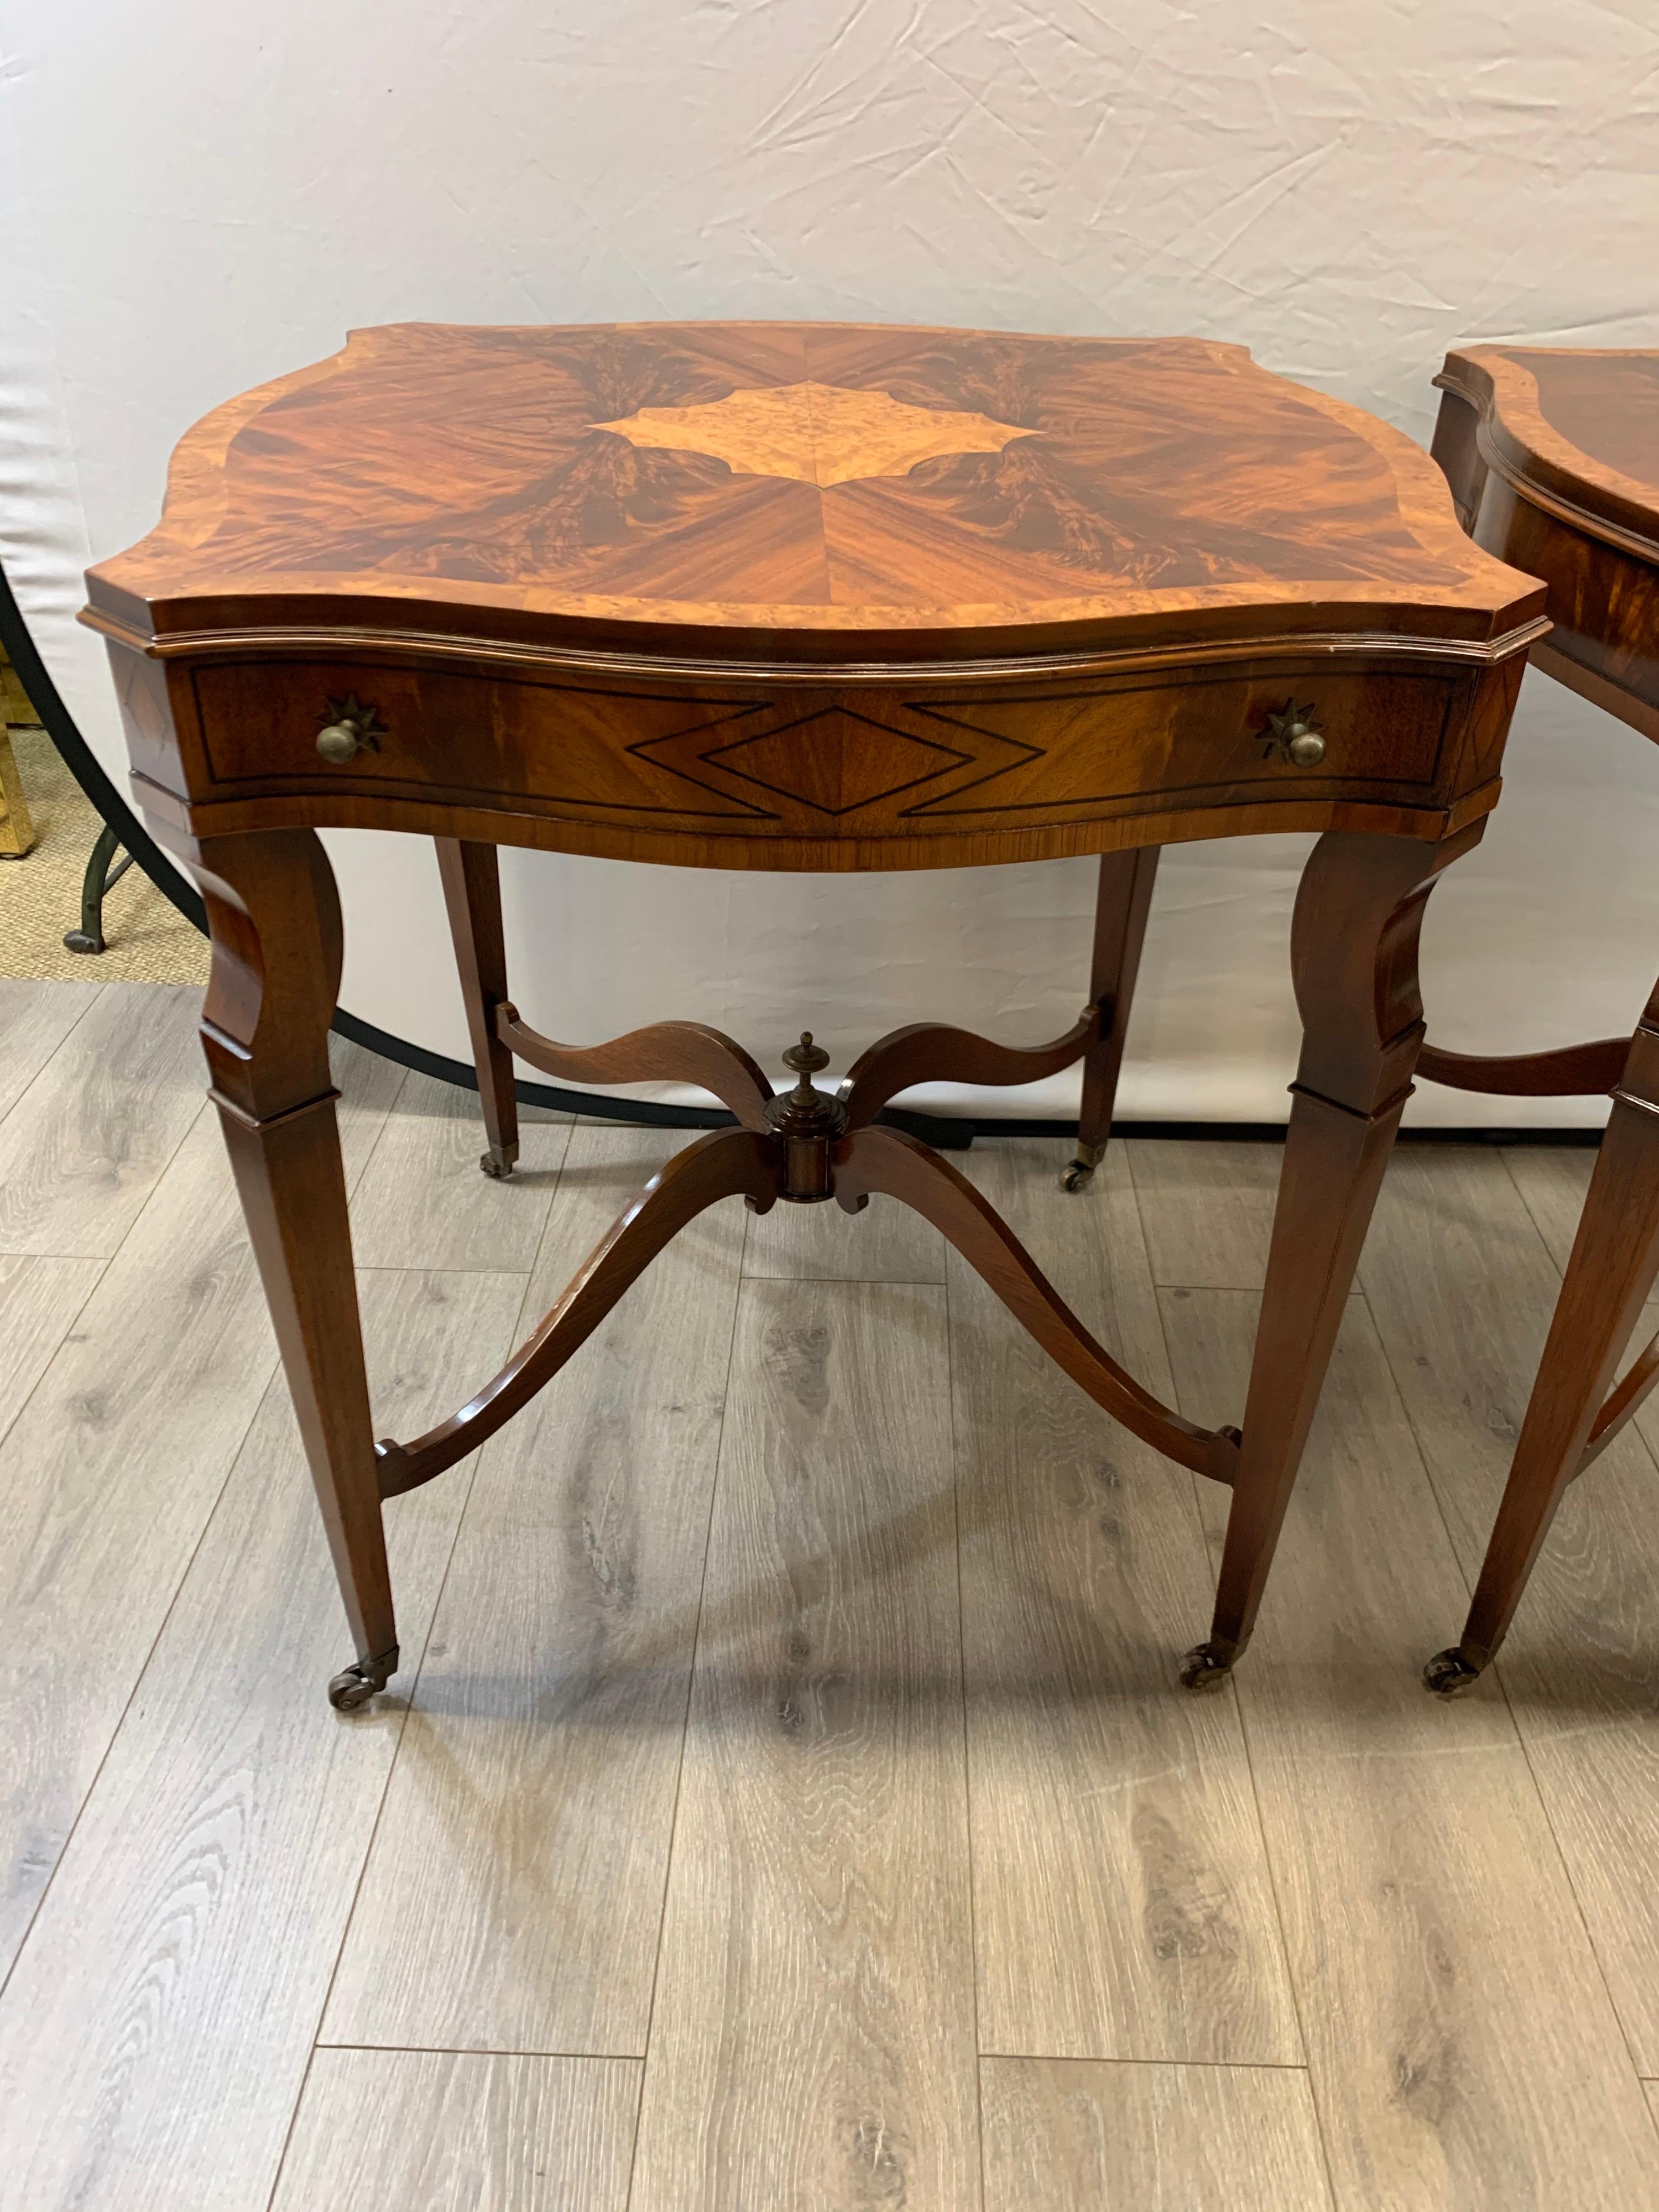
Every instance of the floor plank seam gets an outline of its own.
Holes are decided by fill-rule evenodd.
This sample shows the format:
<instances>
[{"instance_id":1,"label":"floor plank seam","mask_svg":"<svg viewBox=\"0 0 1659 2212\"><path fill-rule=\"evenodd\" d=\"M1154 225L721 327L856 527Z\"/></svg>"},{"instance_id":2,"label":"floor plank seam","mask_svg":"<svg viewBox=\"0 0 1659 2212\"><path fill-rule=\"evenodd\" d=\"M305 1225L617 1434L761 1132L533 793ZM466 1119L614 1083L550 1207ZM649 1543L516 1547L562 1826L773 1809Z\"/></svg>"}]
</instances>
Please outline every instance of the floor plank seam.
<instances>
[{"instance_id":1,"label":"floor plank seam","mask_svg":"<svg viewBox=\"0 0 1659 2212\"><path fill-rule=\"evenodd\" d=\"M1548 1796L1539 1778L1525 1730L1520 1725L1500 1668L1495 1660L1493 1667L1526 1768L1540 1804L1545 1826L1555 1849L1571 1899L1607 1998L1609 2012L1618 2028L1633 2075L1638 2084L1643 2079L1634 2046L1613 1991L1607 1966L1589 1922L1578 1886L1556 1826ZM1650 2121L1659 2132L1659 2114L1649 2107Z\"/></svg>"},{"instance_id":2,"label":"floor plank seam","mask_svg":"<svg viewBox=\"0 0 1659 2212\"><path fill-rule=\"evenodd\" d=\"M84 1252L60 1256L113 1259L153 1204L161 1184L209 1108L208 1089L204 1082L197 1095L197 1109L184 1124L175 1142L154 1165L150 1186L126 1227L109 1253ZM33 1094L34 1088L50 1075L75 1036L92 1012L113 987L106 986L98 992L3 1117L0 1123L8 1122ZM150 988L178 989L185 987L134 984L119 988L142 992Z\"/></svg>"},{"instance_id":3,"label":"floor plank seam","mask_svg":"<svg viewBox=\"0 0 1659 2212\"><path fill-rule=\"evenodd\" d=\"M399 1715L392 1754L387 1762L382 1787L363 1848L349 1905L344 1917L327 1983L316 2017L319 2031L325 2020L361 1898L363 1884L401 1753L409 1717L417 1696L426 1655L441 1610L460 1535L489 1443L471 1455L465 1495L455 1517L441 1574L439 1577L409 1689ZM266 2200L266 2212L275 2203L317 2051L326 2046L314 2030L306 2063ZM367 1174L374 1152L391 1122L404 1085L400 1085L384 1117L374 1146L369 1148L349 1188L355 1191ZM526 1274L511 1337L515 1340L523 1326L532 1274ZM357 1272L414 1274L453 1271L416 1267ZM549 1207L550 1218L562 1176L562 1159ZM517 1270L471 1271L515 1274Z\"/></svg>"},{"instance_id":4,"label":"floor plank seam","mask_svg":"<svg viewBox=\"0 0 1659 2212\"><path fill-rule=\"evenodd\" d=\"M426 1654L439 1613L462 1528L488 1444L471 1455L465 1495L456 1515L441 1575L438 1581L408 1692L398 1712L395 1741L361 1855L357 1874L325 1987L316 2015L318 2030L325 2020L361 1898L364 1879L371 1859L418 1688ZM317 2031L313 2030L302 2075L265 2203L267 2212L276 2201L316 2052L322 2045ZM438 1270L410 1269L385 1272L417 1274ZM522 1294L518 1315L522 1318L524 1298Z\"/></svg>"},{"instance_id":5,"label":"floor plank seam","mask_svg":"<svg viewBox=\"0 0 1659 2212\"><path fill-rule=\"evenodd\" d=\"M34 1073L3 1112L0 1112L0 1127L15 1112L86 1018L107 989L107 985L100 983L88 994L80 1013L58 1039Z\"/></svg>"},{"instance_id":6,"label":"floor plank seam","mask_svg":"<svg viewBox=\"0 0 1659 2212\"><path fill-rule=\"evenodd\" d=\"M19 1250L6 1245L0 1245L0 1259L35 1260L68 1263L94 1260L98 1261L105 1269L118 1255L120 1245L113 1252L104 1254L40 1252ZM127 1239L124 1237L120 1243L125 1243Z\"/></svg>"},{"instance_id":7,"label":"floor plank seam","mask_svg":"<svg viewBox=\"0 0 1659 2212\"><path fill-rule=\"evenodd\" d=\"M1262 1809L1257 1766L1245 1705L1236 1679L1230 1677L1224 1689L1233 1703L1269 1888L1285 1978L1304 2057L1301 2066L1283 2069L1307 2076L1329 2206L1335 2208L1340 2203L1328 2121L1312 2074L1305 2011L1287 1933L1280 1875ZM1196 1418L1183 1406L1159 1287L1154 1284L1154 1297L1176 1408L1190 1418ZM1218 1577L1219 1562L1205 1522L1200 1486L1205 1478L1189 1474L1193 1504L1213 1581ZM1130 1180L1150 1273L1151 1243L1146 1233L1144 1206L1130 1157Z\"/></svg>"},{"instance_id":8,"label":"floor plank seam","mask_svg":"<svg viewBox=\"0 0 1659 2212\"><path fill-rule=\"evenodd\" d=\"M450 1546L446 1555L443 1571L438 1582L422 1640L400 1717L392 1755L387 1763L385 1783L358 1875L323 2004L318 2014L319 2027L325 2018L341 1960L344 1954L361 1893L362 1881L401 1751L409 1711L412 1710L420 1686L420 1680L433 1629L438 1620L454 1557L478 1476L489 1446L488 1440L470 1456L471 1466L467 1479L465 1493L455 1518ZM526 1275L511 1337L516 1341L525 1324L530 1284L533 1277L533 1273ZM450 1270L404 1269L360 1270L356 1272L413 1274ZM320 2038L313 2036L313 2049L319 2047ZM515 1270L493 1271L511 1275L519 1273ZM366 1174L369 1160L366 1158L362 1172ZM395 1098L392 1108L388 1109L387 1122L395 1109ZM556 1202L556 1185L553 1199ZM543 1237L547 1233L544 1224Z\"/></svg>"},{"instance_id":9,"label":"floor plank seam","mask_svg":"<svg viewBox=\"0 0 1659 2212\"><path fill-rule=\"evenodd\" d=\"M413 1275L436 1273L449 1275L474 1275L496 1278L516 1277L528 1287L534 1270L520 1268L441 1265L419 1261L405 1263L354 1264L353 1271L357 1276ZM523 1326L523 1310L521 1306L520 1325Z\"/></svg>"},{"instance_id":10,"label":"floor plank seam","mask_svg":"<svg viewBox=\"0 0 1659 2212\"><path fill-rule=\"evenodd\" d=\"M47 1876L4 1971L0 1972L0 1998L3 2002L106 1766L208 1534L222 1507L225 1492L278 1373L279 1359L274 1344L262 1383L250 1393L248 1419L227 1450L222 1474L179 1571L156 1631L133 1673L131 1686ZM204 1090L198 1108L113 1253L105 1259L97 1279L76 1314L77 1322L130 1240L137 1235L184 1146L210 1109ZM75 1030L106 992L103 986L89 995L84 1009L38 1073L43 1076ZM5 1431L7 1436L47 1377L75 1324L72 1321L46 1366Z\"/></svg>"},{"instance_id":11,"label":"floor plank seam","mask_svg":"<svg viewBox=\"0 0 1659 2212\"><path fill-rule=\"evenodd\" d=\"M876 1289L923 1288L932 1290L945 1287L941 1278L899 1279L888 1277L809 1276L797 1274L750 1273L745 1270L740 1279L746 1282L786 1282L823 1285L850 1288Z\"/></svg>"},{"instance_id":12,"label":"floor plank seam","mask_svg":"<svg viewBox=\"0 0 1659 2212\"><path fill-rule=\"evenodd\" d=\"M1527 1735L1511 1700L1502 1661L1495 1658L1490 1667L1576 1915L1633 2074L1638 2084L1643 2078L1627 2026L1614 1996L1607 1964L1595 1939L1570 1861L1561 1842L1547 1794L1540 1779ZM1436 1480L1432 1462L1397 1372L1388 1338L1362 1285L1361 1291L1393 1389L1413 1442L1446 1539L1448 1552L1468 1596L1474 1589L1453 1533L1450 1518ZM1547 1240L1505 1160L1504 1167L1550 1265L1555 1265ZM1659 2114L1648 2106L1650 2124L1659 2131Z\"/></svg>"},{"instance_id":13,"label":"floor plank seam","mask_svg":"<svg viewBox=\"0 0 1659 2212\"><path fill-rule=\"evenodd\" d=\"M696 1620L688 1659L673 1799L665 1855L658 1928L635 2103L634 2137L630 2148L624 2208L632 2207L646 2074L648 2068L685 1766L685 1753L707 1590L707 1573L731 1400L732 1380L744 1276L744 1270L753 1215L745 1208L742 1238L737 1255L727 1353L706 1517Z\"/></svg>"},{"instance_id":14,"label":"floor plank seam","mask_svg":"<svg viewBox=\"0 0 1659 2212\"><path fill-rule=\"evenodd\" d=\"M1498 1147L1498 1157L1507 1179L1518 1198L1522 1210L1536 1233L1544 1250L1546 1258L1559 1281L1565 1272L1557 1261L1543 1223L1528 1195L1524 1187L1516 1176L1507 1155L1507 1147Z\"/></svg>"},{"instance_id":15,"label":"floor plank seam","mask_svg":"<svg viewBox=\"0 0 1659 2212\"><path fill-rule=\"evenodd\" d=\"M986 2051L977 2053L981 2061L1005 2061L1096 2068L1103 2066L1199 2069L1219 2072L1251 2074L1267 2071L1306 2075L1311 2071L1306 2060L1298 2063L1266 2060L1223 2060L1133 2055L1109 2056L1024 2051Z\"/></svg>"},{"instance_id":16,"label":"floor plank seam","mask_svg":"<svg viewBox=\"0 0 1659 2212\"><path fill-rule=\"evenodd\" d=\"M264 1384L258 1393L252 1393L248 1419L233 1449L228 1451L222 1476L179 1575L154 1638L135 1670L131 1685L48 1875L40 1890L9 1964L0 1977L0 2003L3 1999L74 1841L75 1837L122 1731L210 1529L222 1508L225 1493L258 1416L276 1379L278 1362L274 1345Z\"/></svg>"},{"instance_id":17,"label":"floor plank seam","mask_svg":"<svg viewBox=\"0 0 1659 2212\"><path fill-rule=\"evenodd\" d=\"M410 1084L414 1070L406 1070L382 1115L380 1128L376 1131L373 1143L367 1148L360 1169L350 1182L349 1195L354 1196L365 1179L398 1111L398 1104Z\"/></svg>"},{"instance_id":18,"label":"floor plank seam","mask_svg":"<svg viewBox=\"0 0 1659 2212\"><path fill-rule=\"evenodd\" d=\"M353 2051L373 2054L504 2057L641 2064L645 2057L645 2051L614 2051L544 2050L510 2045L476 2045L450 2046L420 2044L368 2043L336 2040L319 2037L313 2045L313 2051Z\"/></svg>"},{"instance_id":19,"label":"floor plank seam","mask_svg":"<svg viewBox=\"0 0 1659 2212\"><path fill-rule=\"evenodd\" d=\"M273 2171L270 2188L264 2199L264 2212L270 2212L281 2186L300 2112L302 2107L319 2046L314 2041L307 2051L298 2087L289 2117L281 2149Z\"/></svg>"}]
</instances>

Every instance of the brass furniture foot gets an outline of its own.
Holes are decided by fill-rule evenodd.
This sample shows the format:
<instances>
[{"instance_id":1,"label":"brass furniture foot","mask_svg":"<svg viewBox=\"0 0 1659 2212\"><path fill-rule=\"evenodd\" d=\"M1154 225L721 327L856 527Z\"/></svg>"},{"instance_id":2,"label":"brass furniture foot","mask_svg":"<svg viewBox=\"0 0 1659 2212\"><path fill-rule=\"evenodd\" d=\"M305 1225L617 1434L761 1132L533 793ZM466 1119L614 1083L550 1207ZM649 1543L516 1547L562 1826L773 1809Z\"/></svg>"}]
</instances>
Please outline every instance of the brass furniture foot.
<instances>
[{"instance_id":1,"label":"brass furniture foot","mask_svg":"<svg viewBox=\"0 0 1659 2212\"><path fill-rule=\"evenodd\" d=\"M328 1698L334 1709L343 1712L359 1709L382 1689L397 1669L399 1656L397 1646L377 1659L359 1660L331 1678L328 1686Z\"/></svg>"},{"instance_id":2,"label":"brass furniture foot","mask_svg":"<svg viewBox=\"0 0 1659 2212\"><path fill-rule=\"evenodd\" d=\"M1107 1149L1104 1143L1089 1144L1079 1141L1075 1156L1062 1171L1060 1186L1066 1191L1073 1194L1087 1187Z\"/></svg>"},{"instance_id":3,"label":"brass furniture foot","mask_svg":"<svg viewBox=\"0 0 1659 2212\"><path fill-rule=\"evenodd\" d=\"M1458 1649L1449 1648L1437 1654L1426 1662L1421 1674L1425 1688L1440 1696L1449 1698L1462 1694L1478 1680L1484 1669L1468 1662Z\"/></svg>"},{"instance_id":4,"label":"brass furniture foot","mask_svg":"<svg viewBox=\"0 0 1659 2212\"><path fill-rule=\"evenodd\" d=\"M1212 1638L1185 1653L1179 1676L1182 1686L1190 1690L1207 1690L1218 1686L1228 1677L1242 1648L1220 1638Z\"/></svg>"}]
</instances>

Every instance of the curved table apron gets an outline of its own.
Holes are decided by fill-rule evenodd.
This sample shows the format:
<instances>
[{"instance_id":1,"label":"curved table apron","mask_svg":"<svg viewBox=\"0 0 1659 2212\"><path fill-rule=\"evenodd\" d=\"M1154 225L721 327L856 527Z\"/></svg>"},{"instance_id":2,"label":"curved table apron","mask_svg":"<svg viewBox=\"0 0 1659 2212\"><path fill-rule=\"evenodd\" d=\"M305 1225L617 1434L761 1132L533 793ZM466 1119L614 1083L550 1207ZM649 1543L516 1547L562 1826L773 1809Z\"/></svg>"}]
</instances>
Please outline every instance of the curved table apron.
<instances>
[{"instance_id":1,"label":"curved table apron","mask_svg":"<svg viewBox=\"0 0 1659 2212\"><path fill-rule=\"evenodd\" d=\"M359 1705L398 1665L381 1505L467 1455L556 1371L668 1239L710 1203L905 1203L932 1220L1073 1378L1139 1437L1234 1492L1214 1618L1182 1677L1192 1687L1220 1680L1246 1644L1423 1033L1415 948L1428 890L1482 834L1528 645L1542 632L1540 588L1469 545L1427 457L1365 416L1258 371L1241 349L1194 341L1098 342L837 326L700 325L613 331L456 331L422 325L356 335L343 354L219 410L180 446L158 531L90 574L88 619L107 634L144 814L203 887L214 944L203 1042L358 1650L330 1694ZM1084 1109L1068 1188L1081 1194L1104 1146L1159 846L1281 829L1322 831L1298 891L1291 954L1304 1030L1257 1346L1242 1427L1198 1428L1142 1389L1077 1320L975 1188L930 1149L876 1118L897 1091L931 1079L1017 1085L1084 1061ZM645 1188L507 1367L426 1437L373 1442L326 1044L343 959L340 910L319 827L410 830L435 838L478 1069L489 1174L510 1176L517 1148L513 1060L569 1081L690 1080L724 1100L738 1123L690 1144ZM799 1080L780 1097L740 1042L674 1020L591 1048L540 1036L517 1015L506 973L495 848L504 843L627 860L786 872L908 869L1101 854L1086 1005L1064 1036L1032 1048L921 1022L872 1043L832 1098L808 1032L784 1059Z\"/></svg>"}]
</instances>

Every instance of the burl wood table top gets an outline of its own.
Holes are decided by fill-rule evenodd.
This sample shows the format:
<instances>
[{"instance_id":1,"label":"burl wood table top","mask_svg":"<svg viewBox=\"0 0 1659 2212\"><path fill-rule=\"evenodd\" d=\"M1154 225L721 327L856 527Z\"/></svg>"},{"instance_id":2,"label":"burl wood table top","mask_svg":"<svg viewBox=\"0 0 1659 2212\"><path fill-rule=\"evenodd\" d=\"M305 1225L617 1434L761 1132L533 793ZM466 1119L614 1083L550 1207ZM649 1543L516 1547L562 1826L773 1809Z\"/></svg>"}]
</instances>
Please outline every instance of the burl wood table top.
<instances>
[{"instance_id":1,"label":"burl wood table top","mask_svg":"<svg viewBox=\"0 0 1659 2212\"><path fill-rule=\"evenodd\" d=\"M1537 653L1541 666L1604 708L1659 741L1659 351L1487 346L1454 350L1436 381L1446 395L1433 447L1474 543L1546 581L1553 632Z\"/></svg>"},{"instance_id":2,"label":"burl wood table top","mask_svg":"<svg viewBox=\"0 0 1659 2212\"><path fill-rule=\"evenodd\" d=\"M299 636L356 629L570 648L647 650L762 664L1120 648L1174 640L1382 634L1490 641L1526 618L1528 588L1465 539L1439 473L1410 441L1360 411L1258 368L1242 348L1194 339L1102 340L856 325L705 324L520 329L406 325L355 332L342 352L222 406L185 436L175 456L161 524L136 547L91 571L92 619L128 641L184 650L280 628Z\"/></svg>"}]
</instances>

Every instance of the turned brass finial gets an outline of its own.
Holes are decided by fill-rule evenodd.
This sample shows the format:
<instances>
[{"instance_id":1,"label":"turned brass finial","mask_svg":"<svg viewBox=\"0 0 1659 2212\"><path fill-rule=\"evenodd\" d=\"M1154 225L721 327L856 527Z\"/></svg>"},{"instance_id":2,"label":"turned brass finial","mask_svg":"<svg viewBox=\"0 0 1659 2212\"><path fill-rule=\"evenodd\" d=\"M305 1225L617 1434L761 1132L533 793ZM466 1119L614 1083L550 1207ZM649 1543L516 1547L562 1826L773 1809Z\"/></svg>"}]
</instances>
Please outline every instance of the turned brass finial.
<instances>
[{"instance_id":1,"label":"turned brass finial","mask_svg":"<svg viewBox=\"0 0 1659 2212\"><path fill-rule=\"evenodd\" d=\"M785 1143L784 1182L777 1195L794 1202L813 1202L831 1197L834 1187L830 1147L845 1133L847 1115L843 1102L815 1087L811 1077L828 1066L830 1054L814 1044L811 1031L803 1031L799 1043L781 1054L783 1065L799 1078L794 1088L773 1098L763 1109L769 1130Z\"/></svg>"},{"instance_id":2,"label":"turned brass finial","mask_svg":"<svg viewBox=\"0 0 1659 2212\"><path fill-rule=\"evenodd\" d=\"M830 1054L814 1044L811 1031L803 1031L799 1044L782 1054L782 1064L799 1077L793 1096L804 1103L810 1103L817 1095L811 1076L829 1066Z\"/></svg>"}]
</instances>

